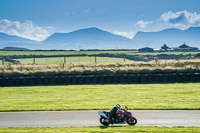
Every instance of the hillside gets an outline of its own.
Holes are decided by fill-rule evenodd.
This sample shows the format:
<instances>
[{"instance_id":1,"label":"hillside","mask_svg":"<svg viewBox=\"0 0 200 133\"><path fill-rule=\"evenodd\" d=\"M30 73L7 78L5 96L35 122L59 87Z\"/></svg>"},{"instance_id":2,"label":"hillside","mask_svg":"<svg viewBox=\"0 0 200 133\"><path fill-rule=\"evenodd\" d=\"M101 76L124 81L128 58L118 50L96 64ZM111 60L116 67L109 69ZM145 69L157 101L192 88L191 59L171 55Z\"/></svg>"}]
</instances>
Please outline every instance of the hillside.
<instances>
[{"instance_id":1,"label":"hillside","mask_svg":"<svg viewBox=\"0 0 200 133\"><path fill-rule=\"evenodd\" d=\"M29 49L20 47L4 47L3 50L14 51L29 51Z\"/></svg>"},{"instance_id":2,"label":"hillside","mask_svg":"<svg viewBox=\"0 0 200 133\"><path fill-rule=\"evenodd\" d=\"M9 45L10 43L12 46L16 46L11 44L16 44L16 43L20 44L24 43L22 44L38 43L39 42L35 41L19 37L10 35L3 33L0 32L0 47L4 47Z\"/></svg>"},{"instance_id":3,"label":"hillside","mask_svg":"<svg viewBox=\"0 0 200 133\"><path fill-rule=\"evenodd\" d=\"M132 43L130 39L117 35L111 33L94 27L91 28L83 29L75 31L68 33L56 33L46 39L43 43L47 46L48 46L52 47L53 46L59 49L59 48L68 49L107 49L124 48L128 48L128 44L130 46ZM55 45L56 43L56 47Z\"/></svg>"}]
</instances>

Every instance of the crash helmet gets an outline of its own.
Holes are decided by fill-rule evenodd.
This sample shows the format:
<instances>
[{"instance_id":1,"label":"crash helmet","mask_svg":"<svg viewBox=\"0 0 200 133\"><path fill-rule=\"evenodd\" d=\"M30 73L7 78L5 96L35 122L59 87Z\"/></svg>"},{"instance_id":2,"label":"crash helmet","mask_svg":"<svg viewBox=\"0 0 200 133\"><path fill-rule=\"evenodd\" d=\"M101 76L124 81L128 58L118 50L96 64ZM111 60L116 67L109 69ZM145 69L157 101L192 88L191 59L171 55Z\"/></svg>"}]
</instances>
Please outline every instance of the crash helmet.
<instances>
[{"instance_id":1,"label":"crash helmet","mask_svg":"<svg viewBox=\"0 0 200 133\"><path fill-rule=\"evenodd\" d=\"M116 104L115 108L116 107L119 111L121 109L121 105L120 104Z\"/></svg>"}]
</instances>

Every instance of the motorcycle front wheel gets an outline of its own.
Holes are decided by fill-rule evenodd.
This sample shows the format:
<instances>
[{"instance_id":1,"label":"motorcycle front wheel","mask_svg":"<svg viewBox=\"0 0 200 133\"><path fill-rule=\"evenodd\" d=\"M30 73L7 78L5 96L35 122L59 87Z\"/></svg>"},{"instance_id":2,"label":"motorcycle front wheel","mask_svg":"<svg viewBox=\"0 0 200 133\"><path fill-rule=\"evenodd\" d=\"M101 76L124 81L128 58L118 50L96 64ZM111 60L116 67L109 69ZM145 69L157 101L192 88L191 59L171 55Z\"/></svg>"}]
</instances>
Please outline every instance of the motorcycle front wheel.
<instances>
[{"instance_id":1,"label":"motorcycle front wheel","mask_svg":"<svg viewBox=\"0 0 200 133\"><path fill-rule=\"evenodd\" d=\"M108 119L101 117L100 119L100 123L103 125L108 126L110 123L109 119Z\"/></svg>"},{"instance_id":2,"label":"motorcycle front wheel","mask_svg":"<svg viewBox=\"0 0 200 133\"><path fill-rule=\"evenodd\" d=\"M135 125L137 123L137 119L136 118L132 118L132 119L127 120L127 123L130 125Z\"/></svg>"}]
</instances>

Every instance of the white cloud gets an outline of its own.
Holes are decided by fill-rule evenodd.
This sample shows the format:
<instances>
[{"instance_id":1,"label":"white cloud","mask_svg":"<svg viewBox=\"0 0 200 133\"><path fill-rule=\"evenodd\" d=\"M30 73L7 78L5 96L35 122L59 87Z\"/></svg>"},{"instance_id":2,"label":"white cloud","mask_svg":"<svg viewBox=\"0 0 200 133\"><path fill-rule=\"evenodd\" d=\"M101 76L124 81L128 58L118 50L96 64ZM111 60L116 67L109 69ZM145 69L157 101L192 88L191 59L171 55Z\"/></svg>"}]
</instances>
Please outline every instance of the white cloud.
<instances>
[{"instance_id":1,"label":"white cloud","mask_svg":"<svg viewBox=\"0 0 200 133\"><path fill-rule=\"evenodd\" d=\"M135 25L135 26L139 26L141 28L146 28L147 25L152 23L152 21L146 21L146 22L142 20L139 20Z\"/></svg>"},{"instance_id":2,"label":"white cloud","mask_svg":"<svg viewBox=\"0 0 200 133\"><path fill-rule=\"evenodd\" d=\"M186 29L190 27L199 26L200 26L200 14L198 14L195 12L191 13L193 12L189 12L186 10L177 12L168 11L167 13L163 13L160 17L160 21L161 20L165 22L165 26L168 27L174 27L182 29Z\"/></svg>"},{"instance_id":3,"label":"white cloud","mask_svg":"<svg viewBox=\"0 0 200 133\"><path fill-rule=\"evenodd\" d=\"M41 41L45 39L53 33L53 31L54 27L50 26L42 27L37 26L32 23L32 21L26 21L22 23L18 21L11 21L6 19L2 19L1 21L0 19L0 32L2 32L10 35L14 35L25 38L38 41Z\"/></svg>"},{"instance_id":4,"label":"white cloud","mask_svg":"<svg viewBox=\"0 0 200 133\"><path fill-rule=\"evenodd\" d=\"M126 37L130 39L132 39L134 37L135 33L131 32L124 32L118 31L114 31L111 33L118 35Z\"/></svg>"}]
</instances>

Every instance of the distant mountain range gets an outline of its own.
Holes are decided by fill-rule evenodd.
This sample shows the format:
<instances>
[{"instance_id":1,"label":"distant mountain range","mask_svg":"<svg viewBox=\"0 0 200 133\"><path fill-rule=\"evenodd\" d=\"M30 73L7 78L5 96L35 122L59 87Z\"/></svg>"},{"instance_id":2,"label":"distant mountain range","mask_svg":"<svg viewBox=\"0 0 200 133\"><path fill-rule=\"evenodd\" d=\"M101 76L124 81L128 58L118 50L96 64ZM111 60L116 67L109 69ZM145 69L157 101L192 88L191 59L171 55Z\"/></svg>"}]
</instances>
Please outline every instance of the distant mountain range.
<instances>
[{"instance_id":1,"label":"distant mountain range","mask_svg":"<svg viewBox=\"0 0 200 133\"><path fill-rule=\"evenodd\" d=\"M166 44L171 47L177 47L185 42L187 45L195 47L200 47L200 27L192 27L186 30L172 29L167 29L157 32L138 32L133 39L128 39L128 38L113 34L109 32L93 27L92 28L88 28L75 31L67 33L56 33L52 35L42 42L39 42L15 36L11 36L0 32L0 48L7 47L22 47L30 49L66 49L68 50L73 49L77 50L82 49L133 49L145 47L160 48L162 44Z\"/></svg>"},{"instance_id":2,"label":"distant mountain range","mask_svg":"<svg viewBox=\"0 0 200 133\"><path fill-rule=\"evenodd\" d=\"M130 39L117 35L111 33L94 27L91 28L83 29L75 31L68 33L56 33L52 35L45 40L43 41L44 45L49 45L50 43L50 47L52 47L58 44L61 44L59 48L64 49L111 49L127 47L127 46L132 44L132 42Z\"/></svg>"},{"instance_id":3,"label":"distant mountain range","mask_svg":"<svg viewBox=\"0 0 200 133\"><path fill-rule=\"evenodd\" d=\"M157 32L138 32L132 40L133 40L133 44L138 44L139 47L147 46L149 47L156 48L160 48L161 45L166 44L171 47L175 47L179 46L185 42L187 45L195 47L199 47L200 49L200 27L192 27L186 30L181 30L173 28L167 29Z\"/></svg>"},{"instance_id":4,"label":"distant mountain range","mask_svg":"<svg viewBox=\"0 0 200 133\"><path fill-rule=\"evenodd\" d=\"M21 47L34 49L36 44L38 47L38 43L39 44L41 43L33 40L31 40L15 36L9 35L4 33L0 33L0 48L2 49L4 47Z\"/></svg>"}]
</instances>

